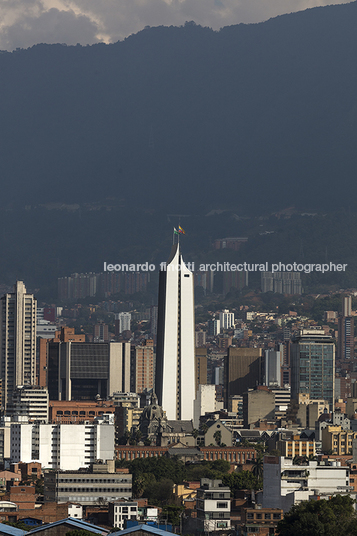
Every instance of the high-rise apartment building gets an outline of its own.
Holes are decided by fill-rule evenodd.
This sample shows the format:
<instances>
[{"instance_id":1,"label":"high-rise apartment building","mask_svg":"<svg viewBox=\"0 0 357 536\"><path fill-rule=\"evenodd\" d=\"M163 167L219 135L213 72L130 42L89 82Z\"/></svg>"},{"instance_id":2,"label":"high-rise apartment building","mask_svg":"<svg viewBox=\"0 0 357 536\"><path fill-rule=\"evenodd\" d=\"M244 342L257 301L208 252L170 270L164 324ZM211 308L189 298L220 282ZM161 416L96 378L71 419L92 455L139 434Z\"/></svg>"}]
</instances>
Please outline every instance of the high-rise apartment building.
<instances>
[{"instance_id":1,"label":"high-rise apartment building","mask_svg":"<svg viewBox=\"0 0 357 536\"><path fill-rule=\"evenodd\" d=\"M230 329L235 326L234 325L234 313L230 313L228 310L224 310L219 313L219 315L220 325L221 329Z\"/></svg>"},{"instance_id":2,"label":"high-rise apartment building","mask_svg":"<svg viewBox=\"0 0 357 536\"><path fill-rule=\"evenodd\" d=\"M302 290L300 272L276 272L274 273L266 271L261 273L261 288L262 292L269 292L280 293L290 295L302 295Z\"/></svg>"},{"instance_id":3,"label":"high-rise apartment building","mask_svg":"<svg viewBox=\"0 0 357 536\"><path fill-rule=\"evenodd\" d=\"M146 390L154 389L155 381L155 372L154 351L153 340L147 339L144 344L137 346L133 346L131 349L131 391L137 393L142 393Z\"/></svg>"},{"instance_id":4,"label":"high-rise apartment building","mask_svg":"<svg viewBox=\"0 0 357 536\"><path fill-rule=\"evenodd\" d=\"M115 333L116 335L120 335L123 331L129 331L131 326L131 313L127 312L123 312L115 315Z\"/></svg>"},{"instance_id":5,"label":"high-rise apartment building","mask_svg":"<svg viewBox=\"0 0 357 536\"><path fill-rule=\"evenodd\" d=\"M195 348L194 325L194 297L193 274L184 264L178 243L172 246L171 254L165 268L160 273L159 285L158 324L156 369L156 391L159 403L165 411L169 420L191 420L193 416L193 402L195 398Z\"/></svg>"},{"instance_id":6,"label":"high-rise apartment building","mask_svg":"<svg viewBox=\"0 0 357 536\"><path fill-rule=\"evenodd\" d=\"M15 416L22 416L27 418L29 422L38 422L47 423L49 414L49 397L47 387L31 386L24 386L22 387L17 387L12 396L12 402L8 405L7 414L12 417Z\"/></svg>"},{"instance_id":7,"label":"high-rise apartment building","mask_svg":"<svg viewBox=\"0 0 357 536\"><path fill-rule=\"evenodd\" d=\"M346 296L343 298L342 309L342 315L338 319L338 358L344 360L354 359L354 318L352 315L352 296Z\"/></svg>"},{"instance_id":8,"label":"high-rise apartment building","mask_svg":"<svg viewBox=\"0 0 357 536\"><path fill-rule=\"evenodd\" d=\"M215 318L211 318L213 319L208 320L208 336L213 337L219 334L220 333L221 325L220 320Z\"/></svg>"},{"instance_id":9,"label":"high-rise apartment building","mask_svg":"<svg viewBox=\"0 0 357 536\"><path fill-rule=\"evenodd\" d=\"M18 281L14 286L14 292L5 294L1 299L0 312L0 366L1 376L3 380L2 399L2 405L5 411L12 398L12 394L17 386L23 386L34 385L36 380L36 308L37 302L33 295L27 293L25 285L22 281Z\"/></svg>"},{"instance_id":10,"label":"high-rise apartment building","mask_svg":"<svg viewBox=\"0 0 357 536\"><path fill-rule=\"evenodd\" d=\"M323 399L329 402L333 412L334 405L335 347L333 339L325 333L323 329L310 329L301 329L294 337L291 344L291 388L292 398L296 400L301 392L309 395L311 399Z\"/></svg>"}]
</instances>

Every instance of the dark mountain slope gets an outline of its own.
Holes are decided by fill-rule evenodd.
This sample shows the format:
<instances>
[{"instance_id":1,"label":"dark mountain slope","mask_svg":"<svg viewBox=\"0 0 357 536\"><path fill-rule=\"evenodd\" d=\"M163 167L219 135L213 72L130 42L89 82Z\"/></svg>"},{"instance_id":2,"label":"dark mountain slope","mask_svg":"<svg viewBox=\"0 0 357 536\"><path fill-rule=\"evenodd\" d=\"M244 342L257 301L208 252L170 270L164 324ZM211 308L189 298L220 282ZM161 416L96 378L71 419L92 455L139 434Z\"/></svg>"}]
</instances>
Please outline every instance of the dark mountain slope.
<instances>
[{"instance_id":1,"label":"dark mountain slope","mask_svg":"<svg viewBox=\"0 0 357 536\"><path fill-rule=\"evenodd\" d=\"M124 198L128 203L183 211L218 205L242 207L246 210L272 209L293 204L300 207L329 209L349 205L356 194L357 70L357 7L355 3L313 9L272 19L262 24L230 26L217 32L188 23L184 27L150 28L113 45L78 46L44 45L0 55L0 151L1 203L71 202L90 201L108 196Z\"/></svg>"}]
</instances>

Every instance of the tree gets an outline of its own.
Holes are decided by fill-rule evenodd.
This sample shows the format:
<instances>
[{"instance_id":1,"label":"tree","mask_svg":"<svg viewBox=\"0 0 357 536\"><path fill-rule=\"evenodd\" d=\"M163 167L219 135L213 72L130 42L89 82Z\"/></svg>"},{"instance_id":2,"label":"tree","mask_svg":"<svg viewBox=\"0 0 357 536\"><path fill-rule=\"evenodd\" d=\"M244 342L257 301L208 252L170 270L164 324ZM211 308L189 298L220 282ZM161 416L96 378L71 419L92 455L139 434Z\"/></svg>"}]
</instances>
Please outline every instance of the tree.
<instances>
[{"instance_id":1,"label":"tree","mask_svg":"<svg viewBox=\"0 0 357 536\"><path fill-rule=\"evenodd\" d=\"M222 435L220 430L217 430L213 435L213 436L215 440L217 445L220 445L221 441L221 437Z\"/></svg>"},{"instance_id":2,"label":"tree","mask_svg":"<svg viewBox=\"0 0 357 536\"><path fill-rule=\"evenodd\" d=\"M223 475L222 482L223 480L224 485L230 486L231 491L232 496L235 490L248 489L253 489L257 490L262 488L262 480L258 478L250 471L242 471L238 473L231 473L227 475Z\"/></svg>"},{"instance_id":3,"label":"tree","mask_svg":"<svg viewBox=\"0 0 357 536\"><path fill-rule=\"evenodd\" d=\"M261 453L260 452L255 460L254 459L252 471L253 475L259 479L261 479L263 476L263 454Z\"/></svg>"},{"instance_id":4,"label":"tree","mask_svg":"<svg viewBox=\"0 0 357 536\"><path fill-rule=\"evenodd\" d=\"M335 536L339 535L348 536L353 536L357 535L357 518L353 507L354 501L350 496L335 495L329 500L306 501L292 507L291 509L277 525L277 534L280 536Z\"/></svg>"},{"instance_id":5,"label":"tree","mask_svg":"<svg viewBox=\"0 0 357 536\"><path fill-rule=\"evenodd\" d=\"M29 531L29 530L34 527L30 527L21 521L13 522L6 521L2 521L2 522L4 525L8 525L25 531Z\"/></svg>"},{"instance_id":6,"label":"tree","mask_svg":"<svg viewBox=\"0 0 357 536\"><path fill-rule=\"evenodd\" d=\"M201 432L204 434L206 434L209 428L207 424L205 423L203 423L200 428Z\"/></svg>"},{"instance_id":7,"label":"tree","mask_svg":"<svg viewBox=\"0 0 357 536\"><path fill-rule=\"evenodd\" d=\"M184 507L183 506L179 506L172 504L163 507L162 512L162 518L167 519L167 522L177 526L180 524L180 515L184 511Z\"/></svg>"}]
</instances>

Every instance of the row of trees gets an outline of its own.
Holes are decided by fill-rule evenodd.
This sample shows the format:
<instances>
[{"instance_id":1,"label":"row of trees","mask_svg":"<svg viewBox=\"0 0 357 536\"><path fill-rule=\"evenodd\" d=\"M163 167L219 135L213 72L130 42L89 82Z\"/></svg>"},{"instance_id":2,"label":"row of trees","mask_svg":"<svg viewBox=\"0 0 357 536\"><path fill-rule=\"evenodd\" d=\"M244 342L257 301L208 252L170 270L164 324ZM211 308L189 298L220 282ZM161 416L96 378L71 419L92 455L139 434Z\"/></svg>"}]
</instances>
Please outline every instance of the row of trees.
<instances>
[{"instance_id":1,"label":"row of trees","mask_svg":"<svg viewBox=\"0 0 357 536\"><path fill-rule=\"evenodd\" d=\"M357 536L357 519L356 512L354 508L354 500L349 496L337 495L328 500L306 501L291 508L291 509L278 524L276 533L280 536Z\"/></svg>"}]
</instances>

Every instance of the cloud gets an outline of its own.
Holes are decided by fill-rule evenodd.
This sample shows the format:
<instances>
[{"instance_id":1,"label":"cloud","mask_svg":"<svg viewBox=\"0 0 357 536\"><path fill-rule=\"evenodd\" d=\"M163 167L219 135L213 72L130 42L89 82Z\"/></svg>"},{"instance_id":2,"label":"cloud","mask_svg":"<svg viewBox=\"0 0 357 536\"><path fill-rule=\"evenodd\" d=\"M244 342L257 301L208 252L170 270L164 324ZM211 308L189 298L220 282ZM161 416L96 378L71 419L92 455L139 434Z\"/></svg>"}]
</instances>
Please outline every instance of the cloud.
<instances>
[{"instance_id":1,"label":"cloud","mask_svg":"<svg viewBox=\"0 0 357 536\"><path fill-rule=\"evenodd\" d=\"M91 44L99 41L114 42L139 31L146 26L171 25L181 25L188 21L194 20L198 24L211 27L216 30L224 26L241 23L257 23L285 13L300 11L309 8L331 4L330 0L2 0L0 8L0 49L12 50L17 47L27 47L40 42L53 43L57 42L71 44ZM347 2L342 0L334 0L334 4Z\"/></svg>"},{"instance_id":2,"label":"cloud","mask_svg":"<svg viewBox=\"0 0 357 536\"><path fill-rule=\"evenodd\" d=\"M85 14L76 14L72 9L62 10L52 7L48 9L40 2L26 0L24 9L21 1L11 2L11 6L7 12L6 23L3 18L0 30L0 50L13 50L16 48L27 48L38 43L65 43L70 45L74 45L78 43L85 44L92 44L99 41L97 36L98 30L97 24ZM4 6L3 4L0 13L4 10Z\"/></svg>"}]
</instances>

